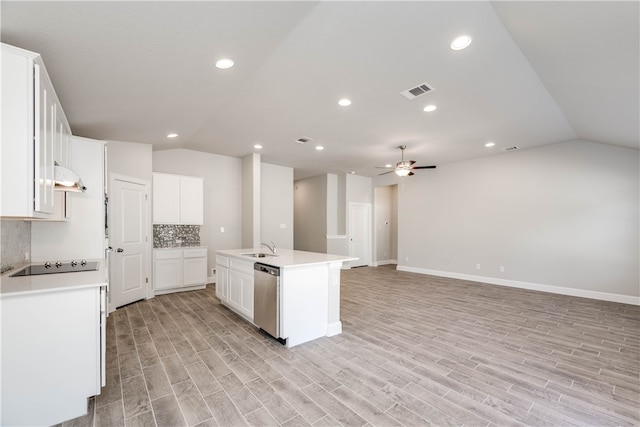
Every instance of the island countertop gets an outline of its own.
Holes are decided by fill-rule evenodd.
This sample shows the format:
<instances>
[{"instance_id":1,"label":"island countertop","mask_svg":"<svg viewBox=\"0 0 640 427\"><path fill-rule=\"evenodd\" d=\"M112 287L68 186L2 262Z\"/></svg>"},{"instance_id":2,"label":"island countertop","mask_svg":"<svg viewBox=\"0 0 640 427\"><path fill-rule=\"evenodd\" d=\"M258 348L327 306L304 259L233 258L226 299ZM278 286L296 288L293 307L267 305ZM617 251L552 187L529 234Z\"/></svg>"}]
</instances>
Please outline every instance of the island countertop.
<instances>
[{"instance_id":1,"label":"island countertop","mask_svg":"<svg viewBox=\"0 0 640 427\"><path fill-rule=\"evenodd\" d=\"M286 249L277 249L276 255L271 255L268 248L250 248L248 249L239 249L217 250L217 254L235 257L276 267L285 268L289 267L349 261L357 260L358 258L346 256ZM263 253L268 255L265 257L255 257L244 255L251 253Z\"/></svg>"}]
</instances>

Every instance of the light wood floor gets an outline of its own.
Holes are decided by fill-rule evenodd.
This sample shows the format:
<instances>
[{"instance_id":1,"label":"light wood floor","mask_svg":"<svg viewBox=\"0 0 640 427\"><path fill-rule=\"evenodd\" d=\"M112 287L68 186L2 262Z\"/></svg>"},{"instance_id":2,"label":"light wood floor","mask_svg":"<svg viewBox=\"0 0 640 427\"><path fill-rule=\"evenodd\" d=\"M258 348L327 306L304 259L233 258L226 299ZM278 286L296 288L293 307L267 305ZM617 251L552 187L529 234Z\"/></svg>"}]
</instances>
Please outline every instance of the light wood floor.
<instances>
[{"instance_id":1,"label":"light wood floor","mask_svg":"<svg viewBox=\"0 0 640 427\"><path fill-rule=\"evenodd\" d=\"M107 385L96 399L90 401L90 415L63 424L105 426L170 426L309 425L504 426L519 425L542 426L579 426L640 425L640 307L508 288L396 271L393 266L360 268L342 272L341 316L344 333L288 349L267 337L221 305L211 284L206 290L164 295L120 309L109 316Z\"/></svg>"}]
</instances>

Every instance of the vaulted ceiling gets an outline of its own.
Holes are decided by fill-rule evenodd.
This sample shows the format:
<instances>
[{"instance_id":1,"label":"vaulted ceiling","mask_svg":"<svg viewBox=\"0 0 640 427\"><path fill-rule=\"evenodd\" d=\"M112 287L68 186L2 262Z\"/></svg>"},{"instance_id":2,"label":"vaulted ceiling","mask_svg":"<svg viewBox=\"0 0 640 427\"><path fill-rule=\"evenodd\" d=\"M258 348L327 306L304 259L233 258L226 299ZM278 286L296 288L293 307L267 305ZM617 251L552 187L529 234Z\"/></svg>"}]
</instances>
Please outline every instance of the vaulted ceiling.
<instances>
[{"instance_id":1,"label":"vaulted ceiling","mask_svg":"<svg viewBox=\"0 0 640 427\"><path fill-rule=\"evenodd\" d=\"M438 1L408 2L270 1L194 2L15 2L1 2L1 41L42 54L74 134L97 139L152 143L155 151L180 147L236 157L259 151L264 162L294 167L297 179L322 173L349 173L373 176L381 171L373 167L399 161L398 145L407 145L406 156L423 164L442 164L502 153L501 149L515 145L522 149L576 139L581 139L639 149L640 132L639 5L638 1L476 2ZM435 90L410 101L400 92L426 82ZM470 47L456 52L449 47L452 40L462 33L473 38ZM234 59L234 68L217 70L213 62L224 57ZM353 104L344 108L337 103L340 98L350 98ZM439 107L431 113L422 111L427 103ZM306 145L294 142L299 137L313 138ZM168 133L177 133L179 137L167 139ZM490 141L496 144L491 149L483 146Z\"/></svg>"}]
</instances>

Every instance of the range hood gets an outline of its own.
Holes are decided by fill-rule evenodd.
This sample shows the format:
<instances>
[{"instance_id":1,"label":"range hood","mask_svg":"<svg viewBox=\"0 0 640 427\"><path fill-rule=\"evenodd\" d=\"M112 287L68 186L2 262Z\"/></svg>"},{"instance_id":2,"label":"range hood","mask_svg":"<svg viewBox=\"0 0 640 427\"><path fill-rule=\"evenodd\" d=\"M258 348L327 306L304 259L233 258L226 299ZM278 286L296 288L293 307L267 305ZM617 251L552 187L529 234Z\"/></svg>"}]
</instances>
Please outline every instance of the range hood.
<instances>
[{"instance_id":1,"label":"range hood","mask_svg":"<svg viewBox=\"0 0 640 427\"><path fill-rule=\"evenodd\" d=\"M56 162L54 164L54 190L60 191L77 192L83 192L87 189L83 184L78 174L68 168L61 166Z\"/></svg>"}]
</instances>

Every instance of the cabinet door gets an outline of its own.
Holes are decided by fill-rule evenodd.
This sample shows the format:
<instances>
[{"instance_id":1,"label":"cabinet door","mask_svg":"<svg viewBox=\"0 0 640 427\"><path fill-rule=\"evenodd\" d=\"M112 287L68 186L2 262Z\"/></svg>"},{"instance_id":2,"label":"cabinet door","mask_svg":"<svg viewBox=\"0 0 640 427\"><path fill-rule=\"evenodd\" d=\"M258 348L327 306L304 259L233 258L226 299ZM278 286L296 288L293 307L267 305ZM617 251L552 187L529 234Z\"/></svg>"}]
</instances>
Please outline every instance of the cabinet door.
<instances>
[{"instance_id":1,"label":"cabinet door","mask_svg":"<svg viewBox=\"0 0 640 427\"><path fill-rule=\"evenodd\" d=\"M229 270L229 297L228 304L245 317L252 321L253 317L253 277L252 275L234 270Z\"/></svg>"},{"instance_id":2,"label":"cabinet door","mask_svg":"<svg viewBox=\"0 0 640 427\"><path fill-rule=\"evenodd\" d=\"M242 303L242 287L243 273L230 269L228 276L229 280L228 281L229 288L228 297L228 304L233 308L239 311Z\"/></svg>"},{"instance_id":3,"label":"cabinet door","mask_svg":"<svg viewBox=\"0 0 640 427\"><path fill-rule=\"evenodd\" d=\"M207 258L206 257L202 258L185 258L183 263L184 273L184 285L186 286L199 285L206 284L207 280Z\"/></svg>"},{"instance_id":4,"label":"cabinet door","mask_svg":"<svg viewBox=\"0 0 640 427\"><path fill-rule=\"evenodd\" d=\"M38 64L34 64L36 101L35 105L36 113L35 122L36 120L34 148L35 165L34 169L35 193L34 210L43 213L53 213L54 207L53 189L54 185L53 154L56 132L57 108L58 108L53 89L49 80Z\"/></svg>"},{"instance_id":5,"label":"cabinet door","mask_svg":"<svg viewBox=\"0 0 640 427\"><path fill-rule=\"evenodd\" d=\"M71 134L65 120L60 108L57 113L56 118L56 133L54 151L54 161L60 165L68 167L69 165L69 146Z\"/></svg>"},{"instance_id":6,"label":"cabinet door","mask_svg":"<svg viewBox=\"0 0 640 427\"><path fill-rule=\"evenodd\" d=\"M88 397L100 391L100 296L98 288L78 288L62 291L2 297L2 411L0 425L53 425L86 414Z\"/></svg>"},{"instance_id":7,"label":"cabinet door","mask_svg":"<svg viewBox=\"0 0 640 427\"><path fill-rule=\"evenodd\" d=\"M243 274L242 289L242 294L240 311L250 320L253 321L254 301L254 290L253 275L247 274Z\"/></svg>"},{"instance_id":8,"label":"cabinet door","mask_svg":"<svg viewBox=\"0 0 640 427\"><path fill-rule=\"evenodd\" d=\"M198 177L180 176L180 224L203 225L203 179Z\"/></svg>"},{"instance_id":9,"label":"cabinet door","mask_svg":"<svg viewBox=\"0 0 640 427\"><path fill-rule=\"evenodd\" d=\"M154 261L154 289L164 289L181 287L183 284L183 263L182 256L178 258L170 259L160 259Z\"/></svg>"},{"instance_id":10,"label":"cabinet door","mask_svg":"<svg viewBox=\"0 0 640 427\"><path fill-rule=\"evenodd\" d=\"M227 267L223 267L218 264L216 268L216 296L223 302L227 303L228 301L229 271Z\"/></svg>"},{"instance_id":11,"label":"cabinet door","mask_svg":"<svg viewBox=\"0 0 640 427\"><path fill-rule=\"evenodd\" d=\"M180 198L180 179L177 175L154 173L153 176L153 224L179 224L180 206L179 202Z\"/></svg>"}]
</instances>

